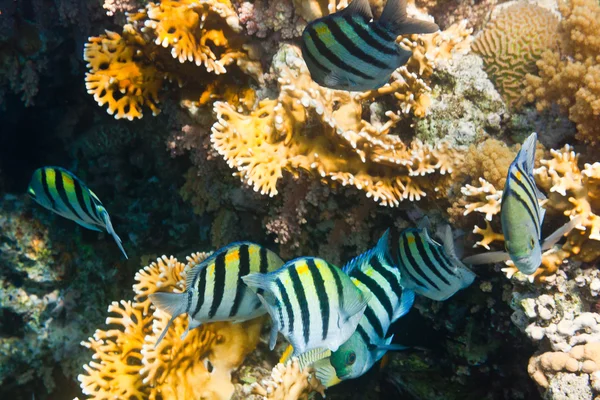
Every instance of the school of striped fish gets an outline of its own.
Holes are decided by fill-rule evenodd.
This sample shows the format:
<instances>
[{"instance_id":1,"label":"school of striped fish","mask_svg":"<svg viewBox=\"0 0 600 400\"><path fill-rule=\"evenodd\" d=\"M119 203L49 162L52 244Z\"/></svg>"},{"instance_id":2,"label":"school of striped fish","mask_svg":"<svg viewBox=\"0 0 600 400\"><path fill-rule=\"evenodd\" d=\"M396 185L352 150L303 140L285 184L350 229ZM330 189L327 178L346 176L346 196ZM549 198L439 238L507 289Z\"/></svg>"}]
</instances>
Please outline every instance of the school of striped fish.
<instances>
[{"instance_id":1,"label":"school of striped fish","mask_svg":"<svg viewBox=\"0 0 600 400\"><path fill-rule=\"evenodd\" d=\"M428 233L429 223L425 216L418 226L398 232L387 230L374 247L339 268L320 258L302 257L286 262L266 247L250 242L234 242L220 249L187 271L185 293L157 292L149 296L154 306L171 317L156 343L163 339L175 318L187 314L188 327L183 336L204 323L218 321L240 322L268 314L271 320L270 349L274 348L280 333L291 344L282 361L297 356L301 367L313 366L317 376L326 387L363 375L389 351L405 350L409 347L393 342L394 336L388 334L391 325L409 312L417 294L436 301L443 301L472 284L476 276L465 264L480 264L511 260L524 274L533 274L541 263L543 251L550 248L579 222L575 218L542 241L542 226L545 212L538 202L545 198L534 183L533 174L537 136L534 132L526 140L509 169L501 203L501 221L507 251L481 254L460 260L456 255L452 231L445 225L438 244ZM406 11L406 0L388 0L380 19L374 20L367 0L353 0L347 8L309 23L302 34L302 52L313 80L324 87L347 90L373 90L387 83L393 71L407 62L412 53L396 44L398 34L434 33L439 27L434 23L408 18ZM36 169L31 179L27 192L38 204L88 229L109 233L126 259L126 253L114 229L108 212L96 194L72 173L63 168L49 166Z\"/></svg>"}]
</instances>

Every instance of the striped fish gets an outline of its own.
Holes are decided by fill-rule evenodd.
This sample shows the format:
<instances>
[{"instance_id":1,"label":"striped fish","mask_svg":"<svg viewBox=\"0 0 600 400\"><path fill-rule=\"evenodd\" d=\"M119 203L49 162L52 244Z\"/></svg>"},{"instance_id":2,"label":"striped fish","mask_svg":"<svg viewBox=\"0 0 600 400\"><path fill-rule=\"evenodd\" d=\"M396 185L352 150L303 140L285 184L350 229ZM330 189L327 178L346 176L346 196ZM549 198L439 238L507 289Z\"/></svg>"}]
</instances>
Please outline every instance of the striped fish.
<instances>
[{"instance_id":1,"label":"striped fish","mask_svg":"<svg viewBox=\"0 0 600 400\"><path fill-rule=\"evenodd\" d=\"M239 322L255 318L266 313L265 309L254 292L247 287L242 280L246 275L254 273L266 273L276 270L281 267L284 263L278 255L262 246L249 242L237 242L228 245L218 250L209 257L189 270L186 277L186 291L182 293L173 293L157 292L149 296L152 303L159 309L171 315L171 319L163 331L156 344L160 343L174 319L184 313L188 313L188 327L183 336L190 330L200 326L203 322L222 321L234 321ZM258 294L263 293L259 289Z\"/></svg>"},{"instance_id":2,"label":"striped fish","mask_svg":"<svg viewBox=\"0 0 600 400\"><path fill-rule=\"evenodd\" d=\"M114 230L108 213L97 196L76 176L63 168L49 166L37 169L33 174L28 189L28 193L32 199L42 206L88 229L96 231L105 231L113 237L126 259L127 255L122 246L121 240Z\"/></svg>"},{"instance_id":3,"label":"striped fish","mask_svg":"<svg viewBox=\"0 0 600 400\"><path fill-rule=\"evenodd\" d=\"M410 310L414 301L414 291L402 288L400 272L395 266L390 257L387 250L389 231L386 231L379 241L376 247L366 252L349 262L342 270L347 273L358 288L365 293L370 293L371 297L354 334L335 351L330 354L303 353L299 358L300 366L312 364L317 376L325 387L333 386L343 380L352 379L363 375L390 350L401 350L407 348L400 345L391 344L393 336L387 337L387 332L391 324Z\"/></svg>"},{"instance_id":4,"label":"striped fish","mask_svg":"<svg viewBox=\"0 0 600 400\"><path fill-rule=\"evenodd\" d=\"M506 252L489 252L465 258L463 262L473 264L495 263L511 259L516 267L523 273L529 275L534 273L540 265L542 260L542 252L551 248L564 235L568 234L581 221L581 215L572 219L549 236L542 242L542 225L545 214L545 209L541 208L538 201L546 198L538 189L535 183L533 175L537 137L537 133L532 133L525 141L515 159L510 165L501 201L501 220Z\"/></svg>"},{"instance_id":5,"label":"striped fish","mask_svg":"<svg viewBox=\"0 0 600 400\"><path fill-rule=\"evenodd\" d=\"M316 348L328 349L334 351L351 336L363 314L370 296L362 293L353 283L349 277L338 268L319 258L305 257L290 261L277 271L267 274L252 274L242 278L248 286L258 291L263 290L259 297L272 318L272 327L269 348L274 348L279 330L294 348L294 356Z\"/></svg>"},{"instance_id":6,"label":"striped fish","mask_svg":"<svg viewBox=\"0 0 600 400\"><path fill-rule=\"evenodd\" d=\"M399 34L433 33L439 30L437 25L430 22L408 18L406 11L407 0L388 0L379 21L374 21L368 0L353 0L346 9L315 20L307 25L302 35L302 53L313 80L320 85L334 89L361 91L376 89L386 84L395 70L406 63L412 55L411 51L402 48L395 42Z\"/></svg>"},{"instance_id":7,"label":"striped fish","mask_svg":"<svg viewBox=\"0 0 600 400\"><path fill-rule=\"evenodd\" d=\"M400 233L396 246L392 246L396 263L401 273L401 284L403 288L412 290L417 293L434 300L443 301L454 295L457 291L469 286L474 280L475 274L466 267L455 255L452 234L450 227L446 225L443 237L443 246L431 239L427 231L428 219L424 218L417 228L406 229Z\"/></svg>"}]
</instances>

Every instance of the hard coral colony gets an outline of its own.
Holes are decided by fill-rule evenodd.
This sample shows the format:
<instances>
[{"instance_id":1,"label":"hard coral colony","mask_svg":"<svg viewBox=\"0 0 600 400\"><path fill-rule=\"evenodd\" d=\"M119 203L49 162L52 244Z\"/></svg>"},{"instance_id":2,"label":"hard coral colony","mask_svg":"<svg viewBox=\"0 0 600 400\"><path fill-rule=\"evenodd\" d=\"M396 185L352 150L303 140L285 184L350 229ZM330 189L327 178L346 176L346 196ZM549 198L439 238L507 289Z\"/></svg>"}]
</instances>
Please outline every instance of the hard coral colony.
<instances>
[{"instance_id":1,"label":"hard coral colony","mask_svg":"<svg viewBox=\"0 0 600 400\"><path fill-rule=\"evenodd\" d=\"M71 164L92 184L120 174L111 182L97 187L146 188L134 204L119 203L120 191L104 196L114 221L92 204L97 196L65 168L43 167L32 182L33 198L45 207L82 225L102 212L101 230L113 235L124 254L118 232L131 213L153 220L175 240L168 244L138 220L135 232L121 237L131 259L112 271L82 235L64 235L68 223L35 210L30 216L14 211L25 206L9 194L0 203L0 253L1 321L17 321L23 327L0 329L0 381L22 385L41 377L48 393L59 375L50 368L27 374L27 357L56 363L74 359L51 336L53 330L68 332L93 354L77 376L83 399L306 399L318 393L338 399L375 394L422 399L451 398L600 398L600 162L597 157L600 115L600 3L596 0L517 0L494 6L495 0L460 6L444 0L333 1L259 0L104 0L103 26L123 26L89 38L83 48L86 90L105 113L94 118L131 139L108 138L76 147ZM38 90L26 87L28 59L49 59L44 23L26 18L41 2L33 0L31 7L0 9L0 36L0 101L9 87L29 107ZM104 305L111 296L104 328L77 331L63 319L81 320L73 296ZM140 143L166 140L171 156L190 152L190 165L157 154L129 153ZM175 176L164 191L170 194L180 186L183 199L164 200L153 185ZM76 279L43 269L84 264ZM136 257L157 258L135 274L132 295L130 275ZM443 348L417 351L421 342L405 344L414 334ZM171 221L158 204L164 201L169 209L182 209L183 221ZM214 249L214 253L194 252L183 261L154 253L190 254L189 248ZM369 371L357 389L341 383ZM142 174L149 164L169 174ZM282 356L282 336L294 346ZM92 293L75 286L89 279ZM96 324L101 314L91 309L91 320ZM69 1L60 0L65 20ZM54 222L39 229L37 219ZM470 265L485 260L496 267ZM60 373L72 379L71 367Z\"/></svg>"}]
</instances>

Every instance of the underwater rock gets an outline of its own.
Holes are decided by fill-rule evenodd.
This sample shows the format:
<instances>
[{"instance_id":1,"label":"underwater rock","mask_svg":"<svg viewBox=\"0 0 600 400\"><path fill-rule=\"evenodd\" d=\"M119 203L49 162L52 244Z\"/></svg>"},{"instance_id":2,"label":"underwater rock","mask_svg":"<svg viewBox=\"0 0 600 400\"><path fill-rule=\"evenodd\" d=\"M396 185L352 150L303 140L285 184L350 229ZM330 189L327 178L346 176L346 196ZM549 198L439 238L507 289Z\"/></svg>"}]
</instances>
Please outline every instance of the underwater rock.
<instances>
[{"instance_id":1,"label":"underwater rock","mask_svg":"<svg viewBox=\"0 0 600 400\"><path fill-rule=\"evenodd\" d=\"M559 373L551 380L549 389L545 397L548 400L593 400L593 394L590 385L589 375L585 374L578 376L574 374L566 373Z\"/></svg>"},{"instance_id":2,"label":"underwater rock","mask_svg":"<svg viewBox=\"0 0 600 400\"><path fill-rule=\"evenodd\" d=\"M465 55L455 53L450 61L439 61L438 69L434 70L433 81L438 84L434 86L431 105L426 116L415 123L415 131L418 138L425 142L434 143L442 139L448 140L452 147L469 145L485 132L492 134L498 134L501 130L501 124L508 116L508 110L499 94L483 69L483 61L476 55L471 54Z\"/></svg>"}]
</instances>

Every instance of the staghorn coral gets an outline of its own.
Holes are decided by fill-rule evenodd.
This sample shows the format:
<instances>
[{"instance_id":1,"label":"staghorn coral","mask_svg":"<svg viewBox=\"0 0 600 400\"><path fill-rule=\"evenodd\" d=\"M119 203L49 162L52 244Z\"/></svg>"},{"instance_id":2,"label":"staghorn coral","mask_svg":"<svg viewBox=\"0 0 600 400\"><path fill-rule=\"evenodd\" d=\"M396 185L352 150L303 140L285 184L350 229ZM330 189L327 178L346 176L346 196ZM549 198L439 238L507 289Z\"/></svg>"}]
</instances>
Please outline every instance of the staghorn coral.
<instances>
[{"instance_id":1,"label":"staghorn coral","mask_svg":"<svg viewBox=\"0 0 600 400\"><path fill-rule=\"evenodd\" d=\"M510 105L514 107L521 107L525 76L536 71L536 63L540 58L543 52L557 48L558 42L558 18L550 11L535 4L518 1L504 8L489 22L485 26L483 32L473 41L472 51L482 56L486 72L494 81L496 86Z\"/></svg>"},{"instance_id":2,"label":"staghorn coral","mask_svg":"<svg viewBox=\"0 0 600 400\"><path fill-rule=\"evenodd\" d=\"M270 378L264 379L259 383L255 383L248 385L244 388L246 395L259 395L262 399L277 400L308 400L310 393L319 393L325 398L325 388L313 374L313 370L310 368L301 369L296 357L284 364L279 363L273 369Z\"/></svg>"},{"instance_id":3,"label":"staghorn coral","mask_svg":"<svg viewBox=\"0 0 600 400\"><path fill-rule=\"evenodd\" d=\"M237 169L236 175L259 192L273 196L278 193L277 184L285 170L297 177L303 171L310 171L327 182L353 186L366 192L367 196L384 205L394 206L404 199L418 200L429 192L435 196L442 196L451 171L460 158L457 152L442 144L432 148L415 140L407 146L397 136L388 134L398 121L391 112L385 113L391 119L383 125L374 125L362 119L362 106L360 101L349 92L330 90L319 86L312 81L296 47L284 45L275 57L273 68L278 80L280 93L277 99L265 99L248 115L240 114L227 102L215 102L214 110L219 121L213 125L211 139L214 147L227 161L230 167Z\"/></svg>"},{"instance_id":4,"label":"staghorn coral","mask_svg":"<svg viewBox=\"0 0 600 400\"><path fill-rule=\"evenodd\" d=\"M159 290L185 291L185 275L188 269L205 259L210 253L195 253L187 258L188 264L183 264L173 257L163 256L139 271L135 276L134 301L113 302L107 310L113 314L105 321L112 328L98 331L82 345L94 351L93 361L84 366L86 373L78 375L83 393L93 399L116 398L178 399L183 398L229 399L235 390L231 381L231 371L239 367L245 357L257 344L263 319L257 319L235 325L230 323L218 323L206 324L189 332L184 341L181 337L187 327L187 318L176 318L162 341L157 345L157 340L171 316L153 308L147 296Z\"/></svg>"},{"instance_id":5,"label":"staghorn coral","mask_svg":"<svg viewBox=\"0 0 600 400\"><path fill-rule=\"evenodd\" d=\"M556 103L564 113L568 114L570 120L576 124L577 130L576 138L592 145L599 145L600 129L597 121L600 115L600 4L595 0L572 0L559 2L559 9L563 17L560 24L561 44L559 51L546 50L537 62L538 75L529 74L526 77L527 85L525 95L529 102L535 101L537 109L541 111Z\"/></svg>"},{"instance_id":6,"label":"staghorn coral","mask_svg":"<svg viewBox=\"0 0 600 400\"><path fill-rule=\"evenodd\" d=\"M184 81L193 93L185 94L198 104L202 105L229 90L227 84L223 90L215 89L214 75L226 74L228 65L234 64L260 82L262 73L260 63L250 60L249 54L254 52L243 40L239 33L241 29L237 15L228 1L206 0L201 1L183 0L164 0L159 3L150 3L136 13L129 14L122 34L108 31L99 37L91 37L85 47L84 58L90 71L86 75L86 87L101 107L108 103L107 112L118 118L142 118L142 106L148 107L155 116L158 112L159 93L166 81L177 81L181 87ZM195 64L197 68L190 67L189 63ZM212 85L205 83L213 81Z\"/></svg>"}]
</instances>

